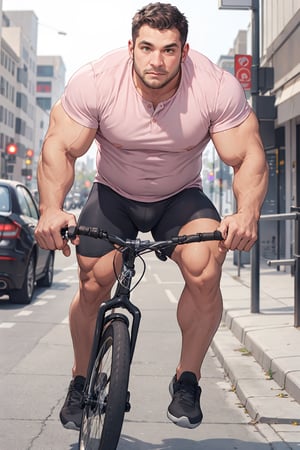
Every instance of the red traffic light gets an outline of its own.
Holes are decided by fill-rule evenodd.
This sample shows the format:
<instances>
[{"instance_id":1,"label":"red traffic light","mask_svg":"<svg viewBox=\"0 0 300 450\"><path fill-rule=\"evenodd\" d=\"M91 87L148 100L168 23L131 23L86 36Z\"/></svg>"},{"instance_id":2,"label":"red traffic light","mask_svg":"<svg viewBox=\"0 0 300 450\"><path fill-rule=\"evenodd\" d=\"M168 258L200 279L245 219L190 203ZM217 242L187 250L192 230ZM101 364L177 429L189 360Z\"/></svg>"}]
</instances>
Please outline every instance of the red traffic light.
<instances>
[{"instance_id":1,"label":"red traffic light","mask_svg":"<svg viewBox=\"0 0 300 450\"><path fill-rule=\"evenodd\" d=\"M9 143L8 145L7 143L6 149L6 153L9 155L16 155L18 151L18 149L17 145L13 143Z\"/></svg>"},{"instance_id":2,"label":"red traffic light","mask_svg":"<svg viewBox=\"0 0 300 450\"><path fill-rule=\"evenodd\" d=\"M31 149L27 149L26 154L26 155L28 158L32 158L34 155L34 151Z\"/></svg>"}]
</instances>

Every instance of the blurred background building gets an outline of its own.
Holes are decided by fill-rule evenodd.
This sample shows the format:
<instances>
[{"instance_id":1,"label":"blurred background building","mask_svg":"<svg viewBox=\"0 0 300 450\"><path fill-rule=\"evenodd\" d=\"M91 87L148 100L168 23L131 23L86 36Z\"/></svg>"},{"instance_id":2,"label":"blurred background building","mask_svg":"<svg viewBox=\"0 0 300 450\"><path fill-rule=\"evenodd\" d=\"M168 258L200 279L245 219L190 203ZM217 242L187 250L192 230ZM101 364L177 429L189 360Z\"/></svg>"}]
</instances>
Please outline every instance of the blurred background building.
<instances>
[{"instance_id":1,"label":"blurred background building","mask_svg":"<svg viewBox=\"0 0 300 450\"><path fill-rule=\"evenodd\" d=\"M30 186L35 186L35 165L49 121L49 112L54 102L61 96L65 83L65 66L61 56L37 56L38 19L33 11L5 11L1 10L1 40L0 93L1 98L0 107L0 138L1 160L0 172L2 178L11 178L20 180ZM15 155L7 154L7 144L14 144L16 149Z\"/></svg>"},{"instance_id":2,"label":"blurred background building","mask_svg":"<svg viewBox=\"0 0 300 450\"><path fill-rule=\"evenodd\" d=\"M262 210L262 214L270 214L289 213L292 206L300 207L300 53L299 49L300 35L300 0L260 0L260 67L263 69L260 74L260 97L267 101L269 107L264 110L260 122L264 146L270 170L269 187L266 199ZM235 208L235 203L231 189L232 171L221 163L212 145L205 154L204 188L218 207L222 215L230 214ZM293 221L261 222L260 244L262 257L266 259L276 259L291 258L293 251L295 233ZM250 23L248 29L239 31L231 49L225 55L221 55L217 65L234 74L235 55L251 55L252 31ZM245 90L245 94L251 103L251 88ZM275 107L273 112L272 107L275 98Z\"/></svg>"}]
</instances>

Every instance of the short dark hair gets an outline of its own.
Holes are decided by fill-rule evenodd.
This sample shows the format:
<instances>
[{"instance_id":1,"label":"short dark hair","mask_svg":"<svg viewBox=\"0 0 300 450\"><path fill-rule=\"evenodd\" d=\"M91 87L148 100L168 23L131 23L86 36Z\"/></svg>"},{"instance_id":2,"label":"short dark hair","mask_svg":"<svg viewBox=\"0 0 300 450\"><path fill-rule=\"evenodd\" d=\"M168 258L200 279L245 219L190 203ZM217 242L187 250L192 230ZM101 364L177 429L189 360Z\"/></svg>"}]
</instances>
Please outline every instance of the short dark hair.
<instances>
[{"instance_id":1,"label":"short dark hair","mask_svg":"<svg viewBox=\"0 0 300 450\"><path fill-rule=\"evenodd\" d=\"M188 22L184 14L179 11L177 7L167 3L155 2L157 3L151 3L137 11L132 20L132 39L134 44L140 29L144 24L160 30L176 28L179 31L182 48L185 44L187 39L188 29Z\"/></svg>"}]
</instances>

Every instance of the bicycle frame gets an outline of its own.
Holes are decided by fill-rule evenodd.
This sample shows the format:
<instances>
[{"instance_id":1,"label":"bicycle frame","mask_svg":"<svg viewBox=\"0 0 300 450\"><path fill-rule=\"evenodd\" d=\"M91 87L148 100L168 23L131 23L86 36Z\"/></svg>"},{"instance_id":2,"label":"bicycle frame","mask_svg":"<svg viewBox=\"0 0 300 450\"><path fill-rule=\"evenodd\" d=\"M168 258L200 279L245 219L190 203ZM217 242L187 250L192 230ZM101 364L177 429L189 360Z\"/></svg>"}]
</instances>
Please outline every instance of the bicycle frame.
<instances>
[{"instance_id":1,"label":"bicycle frame","mask_svg":"<svg viewBox=\"0 0 300 450\"><path fill-rule=\"evenodd\" d=\"M106 323L116 319L124 321L129 328L129 322L128 318L125 314L112 312L107 315L107 311L112 311L116 308L122 308L127 310L132 316L132 321L130 335L130 363L132 360L136 343L141 316L140 310L130 300L130 289L132 280L135 274L135 260L137 253L131 248L126 248L122 253L122 265L114 295L111 299L101 304L99 308L90 360L86 379L88 383L92 373L94 362L97 356L99 349L101 335Z\"/></svg>"}]
</instances>

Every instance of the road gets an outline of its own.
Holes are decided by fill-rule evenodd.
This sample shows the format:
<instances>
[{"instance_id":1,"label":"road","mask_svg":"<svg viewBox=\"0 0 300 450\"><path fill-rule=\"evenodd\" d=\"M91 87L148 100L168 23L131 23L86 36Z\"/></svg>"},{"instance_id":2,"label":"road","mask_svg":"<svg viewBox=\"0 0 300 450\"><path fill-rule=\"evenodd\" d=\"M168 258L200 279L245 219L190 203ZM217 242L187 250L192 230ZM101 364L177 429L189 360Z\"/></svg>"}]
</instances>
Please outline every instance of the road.
<instances>
[{"instance_id":1,"label":"road","mask_svg":"<svg viewBox=\"0 0 300 450\"><path fill-rule=\"evenodd\" d=\"M132 410L126 415L118 450L258 450L281 449L280 444L270 444L264 436L268 436L268 426L254 425L241 406L216 357L210 350L205 361L201 385L203 390L202 403L204 418L202 425L194 430L180 429L167 420L166 411L169 402L168 385L176 367L180 342L176 319L176 304L182 285L178 271L174 263L162 263L152 255L146 255L147 273L133 293L133 299L142 311L142 322L132 369L130 385ZM6 300L0 301L0 450L77 450L78 433L63 429L58 418L70 379L72 360L72 349L68 326L68 313L69 303L77 287L77 270L74 253L68 258L56 253L54 284L50 289L37 288L32 304L25 306L10 305ZM142 263L138 261L137 272L141 273Z\"/></svg>"}]
</instances>

